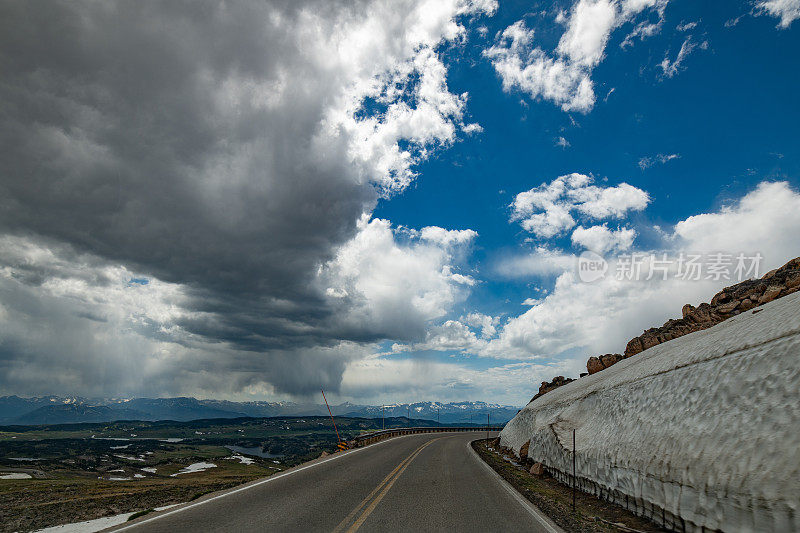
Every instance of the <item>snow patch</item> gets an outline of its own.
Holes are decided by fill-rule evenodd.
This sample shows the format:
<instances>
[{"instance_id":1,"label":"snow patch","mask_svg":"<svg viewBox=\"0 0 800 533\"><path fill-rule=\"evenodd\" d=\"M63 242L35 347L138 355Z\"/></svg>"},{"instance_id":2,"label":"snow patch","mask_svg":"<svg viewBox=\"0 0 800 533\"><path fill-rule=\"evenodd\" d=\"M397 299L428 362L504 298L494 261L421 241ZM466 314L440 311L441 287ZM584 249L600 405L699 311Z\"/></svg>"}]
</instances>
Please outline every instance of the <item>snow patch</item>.
<instances>
[{"instance_id":1,"label":"snow patch","mask_svg":"<svg viewBox=\"0 0 800 533\"><path fill-rule=\"evenodd\" d=\"M212 463L204 462L200 462L198 463L194 463L190 465L171 475L171 477L176 477L177 475L186 474L204 471L208 469L217 467L217 465Z\"/></svg>"},{"instance_id":2,"label":"snow patch","mask_svg":"<svg viewBox=\"0 0 800 533\"><path fill-rule=\"evenodd\" d=\"M92 533L124 523L134 513L125 513L123 514L75 523L60 525L39 530L35 533Z\"/></svg>"},{"instance_id":3,"label":"snow patch","mask_svg":"<svg viewBox=\"0 0 800 533\"><path fill-rule=\"evenodd\" d=\"M129 512L108 517L51 527L36 531L35 533L94 533L118 525L125 523L133 513ZM154 508L155 511L163 511L183 504L173 504Z\"/></svg>"},{"instance_id":4,"label":"snow patch","mask_svg":"<svg viewBox=\"0 0 800 533\"><path fill-rule=\"evenodd\" d=\"M25 473L0 473L0 479L5 480L13 480L30 479L33 477L29 474Z\"/></svg>"},{"instance_id":5,"label":"snow patch","mask_svg":"<svg viewBox=\"0 0 800 533\"><path fill-rule=\"evenodd\" d=\"M225 458L225 459L232 460L239 460L241 464L251 465L255 463L254 459L240 455L237 454L230 457Z\"/></svg>"}]
</instances>

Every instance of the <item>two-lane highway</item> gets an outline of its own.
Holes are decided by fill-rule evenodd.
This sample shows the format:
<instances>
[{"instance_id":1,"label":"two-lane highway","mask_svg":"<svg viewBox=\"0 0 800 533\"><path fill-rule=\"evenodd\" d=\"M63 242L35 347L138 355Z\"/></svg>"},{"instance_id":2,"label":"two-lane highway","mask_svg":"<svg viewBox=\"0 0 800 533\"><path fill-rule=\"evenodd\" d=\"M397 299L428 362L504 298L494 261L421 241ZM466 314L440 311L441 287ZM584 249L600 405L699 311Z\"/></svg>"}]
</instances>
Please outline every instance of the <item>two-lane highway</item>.
<instances>
[{"instance_id":1,"label":"two-lane highway","mask_svg":"<svg viewBox=\"0 0 800 533\"><path fill-rule=\"evenodd\" d=\"M155 515L149 515L114 530L136 532L182 532L315 531L340 533L379 531L513 531L558 532L558 528L499 478L472 450L469 443L479 437L473 433L434 433L398 437L366 447L342 453Z\"/></svg>"}]
</instances>

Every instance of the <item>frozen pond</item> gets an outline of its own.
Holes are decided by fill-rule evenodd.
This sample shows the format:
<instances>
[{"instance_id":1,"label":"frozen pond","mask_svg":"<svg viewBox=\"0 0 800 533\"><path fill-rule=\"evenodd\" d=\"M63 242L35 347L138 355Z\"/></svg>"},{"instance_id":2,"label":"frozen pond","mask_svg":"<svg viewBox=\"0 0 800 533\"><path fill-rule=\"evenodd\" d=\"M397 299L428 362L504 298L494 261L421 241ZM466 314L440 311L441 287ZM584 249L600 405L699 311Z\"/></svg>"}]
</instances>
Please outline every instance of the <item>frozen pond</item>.
<instances>
[{"instance_id":1,"label":"frozen pond","mask_svg":"<svg viewBox=\"0 0 800 533\"><path fill-rule=\"evenodd\" d=\"M260 457L265 458L279 458L283 456L279 454L272 454L263 451L261 447L250 447L234 446L230 445L225 447L236 453L241 454Z\"/></svg>"}]
</instances>

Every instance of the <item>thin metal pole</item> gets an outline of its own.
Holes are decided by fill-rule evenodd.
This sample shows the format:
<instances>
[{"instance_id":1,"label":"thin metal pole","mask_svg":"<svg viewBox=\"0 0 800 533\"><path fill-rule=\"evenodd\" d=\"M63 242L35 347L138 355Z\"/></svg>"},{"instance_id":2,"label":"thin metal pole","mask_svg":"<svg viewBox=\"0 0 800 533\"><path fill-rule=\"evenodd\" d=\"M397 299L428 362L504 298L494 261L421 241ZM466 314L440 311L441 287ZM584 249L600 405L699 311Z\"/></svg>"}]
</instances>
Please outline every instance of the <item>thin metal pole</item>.
<instances>
[{"instance_id":1,"label":"thin metal pole","mask_svg":"<svg viewBox=\"0 0 800 533\"><path fill-rule=\"evenodd\" d=\"M331 418L337 437L337 444L342 441L338 433L338 428L337 430L336 425L331 411L324 394L324 390L321 390L324 400L329 411L329 414Z\"/></svg>"},{"instance_id":2,"label":"thin metal pole","mask_svg":"<svg viewBox=\"0 0 800 533\"><path fill-rule=\"evenodd\" d=\"M572 434L573 439L572 464L572 475L573 479L572 488L572 508L575 512L576 498L576 454L575 456L576 444L575 429L573 429Z\"/></svg>"}]
</instances>

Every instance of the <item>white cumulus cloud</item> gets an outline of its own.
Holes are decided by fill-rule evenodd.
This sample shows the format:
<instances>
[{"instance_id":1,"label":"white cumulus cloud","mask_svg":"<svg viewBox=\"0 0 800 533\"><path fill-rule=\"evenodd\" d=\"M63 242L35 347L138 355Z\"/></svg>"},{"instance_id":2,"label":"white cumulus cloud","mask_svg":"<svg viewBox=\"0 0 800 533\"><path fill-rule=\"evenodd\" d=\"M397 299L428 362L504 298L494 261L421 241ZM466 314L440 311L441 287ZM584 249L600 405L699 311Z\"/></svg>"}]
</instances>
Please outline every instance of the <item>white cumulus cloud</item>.
<instances>
[{"instance_id":1,"label":"white cumulus cloud","mask_svg":"<svg viewBox=\"0 0 800 533\"><path fill-rule=\"evenodd\" d=\"M573 232L571 238L573 244L577 245L600 254L613 250L620 251L625 251L631 247L636 236L636 231L625 227L614 230L604 224L588 227L578 226Z\"/></svg>"},{"instance_id":2,"label":"white cumulus cloud","mask_svg":"<svg viewBox=\"0 0 800 533\"><path fill-rule=\"evenodd\" d=\"M536 44L534 30L528 28L523 21L519 21L506 28L493 46L485 50L484 54L491 62L502 81L504 91L519 90L527 93L533 98L542 98L553 102L565 111L576 111L585 113L591 110L596 100L591 74L594 68L603 60L607 43L613 30L647 9L655 9L662 20L667 0L577 0L568 15L560 12L556 22L566 21L566 29L553 53L548 53ZM634 32L642 37L653 34L660 25L641 23Z\"/></svg>"},{"instance_id":3,"label":"white cumulus cloud","mask_svg":"<svg viewBox=\"0 0 800 533\"><path fill-rule=\"evenodd\" d=\"M762 13L780 18L779 27L784 29L790 26L794 20L800 18L800 0L766 0L760 2L756 5L757 9Z\"/></svg>"},{"instance_id":4,"label":"white cumulus cloud","mask_svg":"<svg viewBox=\"0 0 800 533\"><path fill-rule=\"evenodd\" d=\"M520 222L524 229L541 238L551 238L573 228L577 223L574 216L582 216L588 220L600 220L610 218L622 218L630 211L641 211L649 204L650 198L646 192L627 183L606 187L594 185L594 177L577 173L573 173L559 177L552 181L518 194L511 206L511 220Z\"/></svg>"},{"instance_id":5,"label":"white cumulus cloud","mask_svg":"<svg viewBox=\"0 0 800 533\"><path fill-rule=\"evenodd\" d=\"M575 273L576 257L565 255L563 260L566 267L557 277L553 291L545 297L531 302L531 309L501 325L497 336L484 345L477 354L505 358L511 357L526 358L552 356L570 350L581 350L583 362L588 356L610 351L618 352L624 349L627 341L644 329L662 324L668 318L679 316L682 304L708 301L718 290L736 281L703 277L699 280L685 280L657 273L648 280L645 275L638 281L619 278L616 273L621 266L620 258L609 257L609 270L604 279L591 283L582 283ZM663 245L673 259L681 252L709 254L726 253L734 257L741 252L749 257L761 254L760 275L800 254L800 193L790 187L787 182L763 182L750 192L713 212L699 214L680 221L666 235ZM646 273L652 264L648 258L641 272Z\"/></svg>"},{"instance_id":6,"label":"white cumulus cloud","mask_svg":"<svg viewBox=\"0 0 800 533\"><path fill-rule=\"evenodd\" d=\"M443 317L455 303L464 299L475 281L471 276L459 273L455 264L460 248L468 244L477 234L472 230L450 231L435 227L425 228L419 236L412 232L403 232L408 238L406 242L399 238L389 221L381 219L371 219L365 214L359 221L357 235L337 250L336 257L320 270L319 281L326 286L327 293L335 299L331 303L337 306L338 323L340 328L374 332L376 336L398 339L407 339L423 336L429 321Z\"/></svg>"}]
</instances>

